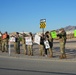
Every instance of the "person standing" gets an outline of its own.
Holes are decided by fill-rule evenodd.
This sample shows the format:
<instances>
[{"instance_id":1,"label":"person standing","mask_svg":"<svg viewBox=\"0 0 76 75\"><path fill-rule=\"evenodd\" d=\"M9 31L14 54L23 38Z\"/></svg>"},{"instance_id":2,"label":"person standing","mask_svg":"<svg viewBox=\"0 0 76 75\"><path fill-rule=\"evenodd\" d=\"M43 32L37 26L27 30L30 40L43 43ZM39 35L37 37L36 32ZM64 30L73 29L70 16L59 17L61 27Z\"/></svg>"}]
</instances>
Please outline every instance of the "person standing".
<instances>
[{"instance_id":1,"label":"person standing","mask_svg":"<svg viewBox=\"0 0 76 75\"><path fill-rule=\"evenodd\" d=\"M30 40L30 44L27 45L28 55L31 56L29 55L33 56L33 36L31 32L30 32L28 36L29 40Z\"/></svg>"},{"instance_id":2,"label":"person standing","mask_svg":"<svg viewBox=\"0 0 76 75\"><path fill-rule=\"evenodd\" d=\"M48 42L49 44L49 48L47 49L45 47L45 53L47 56L47 50L50 50L49 51L49 57L53 57L53 53L52 49L53 45L53 38L52 38L50 33L49 32L48 30L45 34L45 38Z\"/></svg>"},{"instance_id":3,"label":"person standing","mask_svg":"<svg viewBox=\"0 0 76 75\"><path fill-rule=\"evenodd\" d=\"M64 29L65 28L61 28L58 34L56 35L59 37L60 45L60 53L61 51L60 59L62 59L66 58L65 48L66 40L66 33Z\"/></svg>"},{"instance_id":4,"label":"person standing","mask_svg":"<svg viewBox=\"0 0 76 75\"><path fill-rule=\"evenodd\" d=\"M39 48L40 56L44 56L44 43L45 37L43 32L40 37L40 43Z\"/></svg>"},{"instance_id":5,"label":"person standing","mask_svg":"<svg viewBox=\"0 0 76 75\"><path fill-rule=\"evenodd\" d=\"M25 33L23 33L22 36L22 45L24 52L25 55L27 55L26 48L26 42L25 37Z\"/></svg>"},{"instance_id":6,"label":"person standing","mask_svg":"<svg viewBox=\"0 0 76 75\"><path fill-rule=\"evenodd\" d=\"M15 38L14 49L15 47L15 52L16 54L20 54L20 41L19 34L20 33L16 32Z\"/></svg>"},{"instance_id":7,"label":"person standing","mask_svg":"<svg viewBox=\"0 0 76 75\"><path fill-rule=\"evenodd\" d=\"M2 52L4 52L4 51L8 52L8 46L9 36L7 32L6 31L3 35L2 33Z\"/></svg>"},{"instance_id":8,"label":"person standing","mask_svg":"<svg viewBox=\"0 0 76 75\"><path fill-rule=\"evenodd\" d=\"M0 30L0 49L2 52L2 34Z\"/></svg>"}]
</instances>

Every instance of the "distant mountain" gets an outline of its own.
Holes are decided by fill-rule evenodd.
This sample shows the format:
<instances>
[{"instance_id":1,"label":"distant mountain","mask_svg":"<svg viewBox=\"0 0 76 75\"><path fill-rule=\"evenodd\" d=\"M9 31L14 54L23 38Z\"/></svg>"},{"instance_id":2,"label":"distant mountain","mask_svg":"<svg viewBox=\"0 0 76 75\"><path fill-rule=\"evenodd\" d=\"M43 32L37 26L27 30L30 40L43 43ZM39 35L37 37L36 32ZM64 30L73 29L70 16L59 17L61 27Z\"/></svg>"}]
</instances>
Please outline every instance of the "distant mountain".
<instances>
[{"instance_id":1,"label":"distant mountain","mask_svg":"<svg viewBox=\"0 0 76 75\"><path fill-rule=\"evenodd\" d=\"M76 26L72 26L71 25L64 27L64 30L67 31L71 31L76 29Z\"/></svg>"}]
</instances>

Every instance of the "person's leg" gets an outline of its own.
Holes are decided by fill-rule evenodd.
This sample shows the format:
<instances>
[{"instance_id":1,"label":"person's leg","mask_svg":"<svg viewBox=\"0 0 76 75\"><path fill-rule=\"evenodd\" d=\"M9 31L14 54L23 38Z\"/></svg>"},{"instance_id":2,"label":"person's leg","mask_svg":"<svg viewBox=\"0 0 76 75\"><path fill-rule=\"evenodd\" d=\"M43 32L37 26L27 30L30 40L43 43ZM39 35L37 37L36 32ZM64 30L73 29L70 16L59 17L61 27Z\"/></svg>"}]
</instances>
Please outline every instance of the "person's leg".
<instances>
[{"instance_id":1,"label":"person's leg","mask_svg":"<svg viewBox=\"0 0 76 75\"><path fill-rule=\"evenodd\" d=\"M52 48L49 48L49 55L50 53L49 57L53 57L53 53Z\"/></svg>"}]
</instances>

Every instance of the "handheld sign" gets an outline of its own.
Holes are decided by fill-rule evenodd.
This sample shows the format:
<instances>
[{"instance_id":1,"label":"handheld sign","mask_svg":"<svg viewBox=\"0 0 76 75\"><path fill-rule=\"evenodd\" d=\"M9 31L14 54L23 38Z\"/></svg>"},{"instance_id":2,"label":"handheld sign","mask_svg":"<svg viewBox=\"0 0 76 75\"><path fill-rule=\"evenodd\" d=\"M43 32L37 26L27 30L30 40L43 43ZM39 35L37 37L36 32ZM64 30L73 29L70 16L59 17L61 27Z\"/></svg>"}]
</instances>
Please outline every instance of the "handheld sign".
<instances>
[{"instance_id":1,"label":"handheld sign","mask_svg":"<svg viewBox=\"0 0 76 75\"><path fill-rule=\"evenodd\" d=\"M15 37L10 37L9 42L15 42Z\"/></svg>"},{"instance_id":2,"label":"handheld sign","mask_svg":"<svg viewBox=\"0 0 76 75\"><path fill-rule=\"evenodd\" d=\"M57 36L56 31L52 31L51 34L52 38L57 38Z\"/></svg>"},{"instance_id":3,"label":"handheld sign","mask_svg":"<svg viewBox=\"0 0 76 75\"><path fill-rule=\"evenodd\" d=\"M74 30L74 37L76 37L76 30Z\"/></svg>"},{"instance_id":4,"label":"handheld sign","mask_svg":"<svg viewBox=\"0 0 76 75\"><path fill-rule=\"evenodd\" d=\"M12 42L15 42L15 37L10 37L9 42L9 57L11 54L11 47L10 47Z\"/></svg>"},{"instance_id":5,"label":"handheld sign","mask_svg":"<svg viewBox=\"0 0 76 75\"><path fill-rule=\"evenodd\" d=\"M1 38L2 34L0 34L0 36Z\"/></svg>"},{"instance_id":6,"label":"handheld sign","mask_svg":"<svg viewBox=\"0 0 76 75\"><path fill-rule=\"evenodd\" d=\"M44 44L46 49L50 48L48 40L44 41Z\"/></svg>"},{"instance_id":7,"label":"handheld sign","mask_svg":"<svg viewBox=\"0 0 76 75\"><path fill-rule=\"evenodd\" d=\"M26 45L32 45L32 41L31 37L25 37Z\"/></svg>"},{"instance_id":8,"label":"handheld sign","mask_svg":"<svg viewBox=\"0 0 76 75\"><path fill-rule=\"evenodd\" d=\"M35 34L34 42L38 44L40 44L40 36L36 35Z\"/></svg>"}]
</instances>

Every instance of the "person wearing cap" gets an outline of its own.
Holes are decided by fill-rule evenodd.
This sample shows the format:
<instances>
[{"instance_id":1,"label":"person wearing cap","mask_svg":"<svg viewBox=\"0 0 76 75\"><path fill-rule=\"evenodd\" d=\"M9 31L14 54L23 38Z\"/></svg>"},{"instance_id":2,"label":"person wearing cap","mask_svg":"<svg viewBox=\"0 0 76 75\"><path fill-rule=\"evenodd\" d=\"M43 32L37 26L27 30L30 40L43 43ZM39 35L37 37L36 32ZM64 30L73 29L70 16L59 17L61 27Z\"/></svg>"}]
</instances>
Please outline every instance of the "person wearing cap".
<instances>
[{"instance_id":1,"label":"person wearing cap","mask_svg":"<svg viewBox=\"0 0 76 75\"><path fill-rule=\"evenodd\" d=\"M62 59L66 58L65 48L66 40L66 33L64 29L65 28L62 28L58 31L60 32L56 35L59 37L60 45L60 50L61 54L59 58Z\"/></svg>"}]
</instances>

